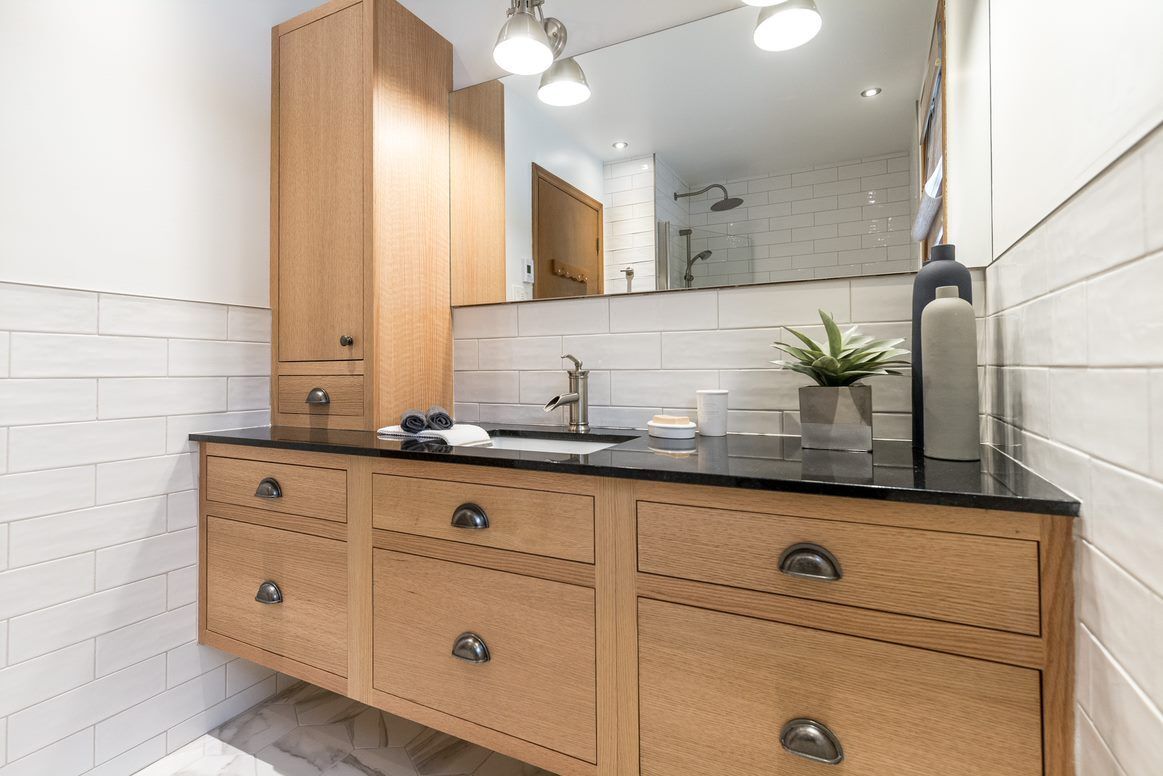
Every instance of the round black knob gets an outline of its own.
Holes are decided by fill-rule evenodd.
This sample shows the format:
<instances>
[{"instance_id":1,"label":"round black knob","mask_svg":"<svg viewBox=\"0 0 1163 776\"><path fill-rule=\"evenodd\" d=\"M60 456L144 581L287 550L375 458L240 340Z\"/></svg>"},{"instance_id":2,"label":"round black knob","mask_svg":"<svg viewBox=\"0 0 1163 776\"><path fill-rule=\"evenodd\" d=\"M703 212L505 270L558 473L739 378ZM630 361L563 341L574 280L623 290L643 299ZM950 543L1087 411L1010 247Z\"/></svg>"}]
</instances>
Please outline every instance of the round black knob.
<instances>
[{"instance_id":1,"label":"round black knob","mask_svg":"<svg viewBox=\"0 0 1163 776\"><path fill-rule=\"evenodd\" d=\"M354 343L354 338L348 335L341 335L339 339L339 344L343 347L351 347Z\"/></svg>"}]
</instances>

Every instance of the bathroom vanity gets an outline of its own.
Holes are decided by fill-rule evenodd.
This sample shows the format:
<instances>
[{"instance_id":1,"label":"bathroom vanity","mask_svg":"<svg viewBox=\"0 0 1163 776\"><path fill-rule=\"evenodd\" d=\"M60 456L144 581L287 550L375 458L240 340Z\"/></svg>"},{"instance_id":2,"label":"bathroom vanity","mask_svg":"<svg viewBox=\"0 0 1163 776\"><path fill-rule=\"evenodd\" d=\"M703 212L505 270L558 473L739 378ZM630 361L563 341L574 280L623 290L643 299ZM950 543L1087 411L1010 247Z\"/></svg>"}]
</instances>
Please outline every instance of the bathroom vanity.
<instances>
[{"instance_id":1,"label":"bathroom vanity","mask_svg":"<svg viewBox=\"0 0 1163 776\"><path fill-rule=\"evenodd\" d=\"M981 463L942 463L916 458L908 443L879 443L873 455L801 451L795 437L735 436L700 439L693 455L654 450L641 432L618 432L629 440L587 455L507 449L455 448L382 440L366 432L277 427L195 435L201 449L200 633L202 642L546 769L571 776L666 776L845 773L864 776L1053 775L1073 773L1073 640L1072 531L1078 503L988 447Z\"/></svg>"}]
</instances>

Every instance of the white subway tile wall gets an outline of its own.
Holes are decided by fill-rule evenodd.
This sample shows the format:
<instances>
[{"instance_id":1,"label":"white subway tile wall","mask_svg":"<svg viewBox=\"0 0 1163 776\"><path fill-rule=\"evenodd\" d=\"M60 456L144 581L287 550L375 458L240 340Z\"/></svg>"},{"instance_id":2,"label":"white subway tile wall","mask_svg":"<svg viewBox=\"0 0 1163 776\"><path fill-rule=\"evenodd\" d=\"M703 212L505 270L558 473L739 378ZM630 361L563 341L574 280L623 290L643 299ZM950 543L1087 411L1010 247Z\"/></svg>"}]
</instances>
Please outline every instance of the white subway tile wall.
<instances>
[{"instance_id":1,"label":"white subway tile wall","mask_svg":"<svg viewBox=\"0 0 1163 776\"><path fill-rule=\"evenodd\" d=\"M187 437L190 432L269 425L269 310L0 284L0 776L127 776L274 693L273 672L196 644L197 461Z\"/></svg>"},{"instance_id":2,"label":"white subway tile wall","mask_svg":"<svg viewBox=\"0 0 1163 776\"><path fill-rule=\"evenodd\" d=\"M808 382L797 374L778 370L771 362L782 357L770 344L792 338L779 327L793 325L823 339L817 310L824 308L845 324L858 323L872 335L910 338L912 273L763 285L719 290L700 290L459 308L453 314L456 343L456 412L459 420L504 423L561 424L562 412L543 413L543 403L566 387L560 354L571 353L582 359L591 372L591 424L643 428L650 417L667 409L694 415L696 389L725 388L730 391L729 429L737 432L798 434L798 387ZM875 432L878 438L909 439L910 388L906 376L877 379L874 386ZM984 295L983 279L976 273L977 295Z\"/></svg>"},{"instance_id":3,"label":"white subway tile wall","mask_svg":"<svg viewBox=\"0 0 1163 776\"><path fill-rule=\"evenodd\" d=\"M665 214L693 228L691 255L710 249L713 255L692 265L693 287L852 276L911 271L919 268L919 245L909 239L916 185L908 152L901 152L866 159L819 165L814 168L726 181L729 196L743 198L743 204L733 210L714 212L709 207L723 195L717 189L691 198L685 216L669 211ZM670 287L681 287L685 242L672 247L671 267L681 266ZM659 190L659 203L672 196ZM656 162L657 174L661 176L664 165Z\"/></svg>"},{"instance_id":4,"label":"white subway tile wall","mask_svg":"<svg viewBox=\"0 0 1163 776\"><path fill-rule=\"evenodd\" d=\"M604 209L605 269L604 286L606 293L624 293L627 287L624 269L634 269L633 286L634 291L655 290L655 160L652 154L636 158L604 163L605 190Z\"/></svg>"},{"instance_id":5,"label":"white subway tile wall","mask_svg":"<svg viewBox=\"0 0 1163 776\"><path fill-rule=\"evenodd\" d=\"M987 389L984 395L993 440L1011 450L1022 462L1083 499L1078 564L1079 598L1077 700L1079 773L1136 776L1157 773L1163 758L1163 663L1158 656L1163 637L1163 537L1159 522L1163 512L1163 320L1159 313L1159 293L1163 282L1163 131L1161 127L1088 185L987 269Z\"/></svg>"}]
</instances>

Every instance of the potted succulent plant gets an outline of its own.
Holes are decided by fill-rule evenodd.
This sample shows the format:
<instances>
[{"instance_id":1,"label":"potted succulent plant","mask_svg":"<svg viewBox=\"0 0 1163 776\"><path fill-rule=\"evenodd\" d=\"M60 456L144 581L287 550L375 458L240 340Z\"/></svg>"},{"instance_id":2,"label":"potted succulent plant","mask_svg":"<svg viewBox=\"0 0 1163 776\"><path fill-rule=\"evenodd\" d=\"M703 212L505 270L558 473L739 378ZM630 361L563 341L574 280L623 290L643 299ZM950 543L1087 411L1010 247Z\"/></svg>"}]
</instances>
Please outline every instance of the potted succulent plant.
<instances>
[{"instance_id":1,"label":"potted succulent plant","mask_svg":"<svg viewBox=\"0 0 1163 776\"><path fill-rule=\"evenodd\" d=\"M829 314L820 309L819 313L827 335L826 343L818 343L801 332L789 327L784 327L801 342L802 346L777 342L772 345L791 358L772 363L812 378L817 385L800 387L799 394L802 448L870 451L872 447L872 387L860 383L865 378L877 375L901 375L900 369L909 365L903 358L909 351L897 347L904 339L880 340L860 334L857 326L843 332Z\"/></svg>"}]
</instances>

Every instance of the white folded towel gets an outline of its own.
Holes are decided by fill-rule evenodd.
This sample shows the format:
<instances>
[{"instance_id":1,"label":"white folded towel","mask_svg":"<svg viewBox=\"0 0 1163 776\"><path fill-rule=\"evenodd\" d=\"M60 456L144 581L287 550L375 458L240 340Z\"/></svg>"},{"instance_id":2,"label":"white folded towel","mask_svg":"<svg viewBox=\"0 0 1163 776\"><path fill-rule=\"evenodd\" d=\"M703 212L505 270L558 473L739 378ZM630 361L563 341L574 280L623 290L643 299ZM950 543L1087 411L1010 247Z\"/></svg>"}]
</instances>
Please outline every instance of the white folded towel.
<instances>
[{"instance_id":1,"label":"white folded towel","mask_svg":"<svg viewBox=\"0 0 1163 776\"><path fill-rule=\"evenodd\" d=\"M486 444L492 442L489 434L481 427L469 424L456 424L452 427L444 430L426 429L415 434L411 434L403 430L399 425L389 426L379 429L377 433L381 436L403 439L429 439L438 440L452 446L473 446Z\"/></svg>"}]
</instances>

